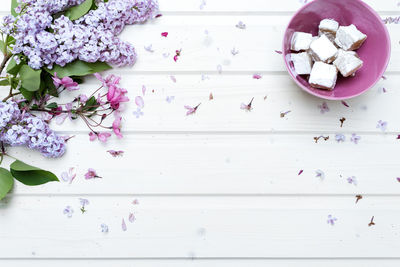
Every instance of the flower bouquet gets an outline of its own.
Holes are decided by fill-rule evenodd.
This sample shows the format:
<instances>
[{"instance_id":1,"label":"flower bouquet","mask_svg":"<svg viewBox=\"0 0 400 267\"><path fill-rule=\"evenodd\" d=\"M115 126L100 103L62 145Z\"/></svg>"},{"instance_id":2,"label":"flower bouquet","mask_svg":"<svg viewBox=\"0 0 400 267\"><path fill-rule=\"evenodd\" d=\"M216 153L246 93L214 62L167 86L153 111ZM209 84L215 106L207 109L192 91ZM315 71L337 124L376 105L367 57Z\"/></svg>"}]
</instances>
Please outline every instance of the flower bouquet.
<instances>
[{"instance_id":1,"label":"flower bouquet","mask_svg":"<svg viewBox=\"0 0 400 267\"><path fill-rule=\"evenodd\" d=\"M0 200L11 190L15 179L28 186L40 185L52 181L58 181L57 176L50 172L32 166L12 157L9 151L9 147L22 146L39 151L44 157L60 158L65 152L69 137L60 136L50 128L49 123L53 119L60 123L68 118L72 120L80 119L84 121L90 130L90 140L98 140L105 142L113 133L121 139L121 104L129 101L126 90L120 86L120 78L113 75L103 78L99 73L115 66L132 66L136 60L135 48L129 43L122 41L118 37L126 25L140 23L159 16L157 0L11 0L11 15L4 17L0 27L1 38L0 47L3 57L0 67L0 86L8 87L0 104L0 166L6 156L16 159L7 169L0 167ZM66 91L78 90L83 77L89 75L95 75L100 85L90 95L80 94L61 105L57 100ZM106 125L108 116L114 116L112 124Z\"/></svg>"}]
</instances>

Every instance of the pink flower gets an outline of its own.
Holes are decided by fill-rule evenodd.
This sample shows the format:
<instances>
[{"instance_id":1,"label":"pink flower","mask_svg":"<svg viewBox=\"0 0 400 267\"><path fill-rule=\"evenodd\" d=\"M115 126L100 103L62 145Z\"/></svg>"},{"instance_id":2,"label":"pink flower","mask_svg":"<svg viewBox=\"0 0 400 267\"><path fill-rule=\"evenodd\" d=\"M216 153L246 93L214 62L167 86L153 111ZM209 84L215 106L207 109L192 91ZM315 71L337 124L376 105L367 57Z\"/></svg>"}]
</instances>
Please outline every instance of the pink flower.
<instances>
[{"instance_id":1,"label":"pink flower","mask_svg":"<svg viewBox=\"0 0 400 267\"><path fill-rule=\"evenodd\" d=\"M120 107L120 103L127 102L129 101L129 98L126 96L125 95L127 92L127 90L120 88L115 85L110 85L108 89L107 98L107 99L110 103L111 107L116 110Z\"/></svg>"},{"instance_id":2,"label":"pink flower","mask_svg":"<svg viewBox=\"0 0 400 267\"><path fill-rule=\"evenodd\" d=\"M97 135L99 140L100 141L104 143L106 143L109 137L111 137L111 133L105 132L101 133L100 133Z\"/></svg>"},{"instance_id":3,"label":"pink flower","mask_svg":"<svg viewBox=\"0 0 400 267\"><path fill-rule=\"evenodd\" d=\"M114 121L112 125L113 130L115 134L118 138L123 138L123 135L121 133L121 123L122 117L118 116L120 117L117 117Z\"/></svg>"},{"instance_id":4,"label":"pink flower","mask_svg":"<svg viewBox=\"0 0 400 267\"><path fill-rule=\"evenodd\" d=\"M84 103L88 101L88 99L87 95L83 94L79 95L78 97L80 101L80 102L84 102Z\"/></svg>"},{"instance_id":5,"label":"pink flower","mask_svg":"<svg viewBox=\"0 0 400 267\"><path fill-rule=\"evenodd\" d=\"M65 111L67 111L68 112L60 113L56 118L56 123L59 125L63 124L65 120L65 119L69 117L72 121L72 115L71 111L73 108L73 107L72 103L67 103L65 106Z\"/></svg>"},{"instance_id":6,"label":"pink flower","mask_svg":"<svg viewBox=\"0 0 400 267\"><path fill-rule=\"evenodd\" d=\"M109 137L111 137L111 133L105 132L101 133L91 132L89 134L89 138L92 142L98 139L100 139L98 140L104 143L106 143Z\"/></svg>"},{"instance_id":7,"label":"pink flower","mask_svg":"<svg viewBox=\"0 0 400 267\"><path fill-rule=\"evenodd\" d=\"M65 77L61 79L57 77L57 73L54 73L53 81L54 85L58 88L61 86L62 86L69 91L79 90L79 86L77 82L74 82L72 78L68 77Z\"/></svg>"},{"instance_id":8,"label":"pink flower","mask_svg":"<svg viewBox=\"0 0 400 267\"><path fill-rule=\"evenodd\" d=\"M90 132L89 135L90 142L91 140L92 142L96 140L97 138L97 134L93 132Z\"/></svg>"},{"instance_id":9,"label":"pink flower","mask_svg":"<svg viewBox=\"0 0 400 267\"><path fill-rule=\"evenodd\" d=\"M168 32L163 32L162 31L161 36L166 37L168 36Z\"/></svg>"},{"instance_id":10,"label":"pink flower","mask_svg":"<svg viewBox=\"0 0 400 267\"><path fill-rule=\"evenodd\" d=\"M201 103L195 107L187 106L189 105L184 106L185 109L187 109L187 111L186 115L188 116L194 114L196 112L198 108L201 104Z\"/></svg>"},{"instance_id":11,"label":"pink flower","mask_svg":"<svg viewBox=\"0 0 400 267\"><path fill-rule=\"evenodd\" d=\"M117 86L115 85L119 85L121 78L122 77L116 76L113 74L107 76L105 80L99 73L95 73L94 75L97 79L103 83L103 86L107 86L108 87L112 85Z\"/></svg>"},{"instance_id":12,"label":"pink flower","mask_svg":"<svg viewBox=\"0 0 400 267\"><path fill-rule=\"evenodd\" d=\"M87 180L96 178L100 178L102 177L98 176L95 170L91 168L89 168L87 173L85 175L85 179L87 179Z\"/></svg>"}]
</instances>

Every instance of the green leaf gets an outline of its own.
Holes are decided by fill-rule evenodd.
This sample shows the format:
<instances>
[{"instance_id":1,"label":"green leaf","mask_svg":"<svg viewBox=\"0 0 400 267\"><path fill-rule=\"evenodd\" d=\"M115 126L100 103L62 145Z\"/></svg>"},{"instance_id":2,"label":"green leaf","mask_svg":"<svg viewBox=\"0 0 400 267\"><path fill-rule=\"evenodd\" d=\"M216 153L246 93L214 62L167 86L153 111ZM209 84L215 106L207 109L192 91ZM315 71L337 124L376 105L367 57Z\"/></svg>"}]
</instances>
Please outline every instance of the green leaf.
<instances>
[{"instance_id":1,"label":"green leaf","mask_svg":"<svg viewBox=\"0 0 400 267\"><path fill-rule=\"evenodd\" d=\"M96 96L93 96L87 100L84 107L83 106L83 110L88 111L95 111L98 107L97 108L98 104L98 103L95 97Z\"/></svg>"},{"instance_id":2,"label":"green leaf","mask_svg":"<svg viewBox=\"0 0 400 267\"><path fill-rule=\"evenodd\" d=\"M17 160L11 164L10 168L12 176L19 181L24 184L30 186L42 185L43 184L54 181L59 181L57 177L52 173L29 165L25 163L18 160Z\"/></svg>"},{"instance_id":3,"label":"green leaf","mask_svg":"<svg viewBox=\"0 0 400 267\"><path fill-rule=\"evenodd\" d=\"M62 78L67 76L71 77L72 76L78 76L80 77L95 73L100 72L113 68L106 63L102 62L88 63L83 61L77 60L75 61L70 63L63 67L62 67L58 65L54 65L53 69L46 69L46 71L53 75L55 74L56 72L58 77Z\"/></svg>"},{"instance_id":4,"label":"green leaf","mask_svg":"<svg viewBox=\"0 0 400 267\"><path fill-rule=\"evenodd\" d=\"M17 64L14 58L12 58L7 67L7 73L14 75L17 75L21 68L22 64Z\"/></svg>"},{"instance_id":5,"label":"green leaf","mask_svg":"<svg viewBox=\"0 0 400 267\"><path fill-rule=\"evenodd\" d=\"M18 15L15 11L15 8L19 5L17 1L18 0L12 0L11 3L11 14L15 17L19 16Z\"/></svg>"},{"instance_id":6,"label":"green leaf","mask_svg":"<svg viewBox=\"0 0 400 267\"><path fill-rule=\"evenodd\" d=\"M14 183L14 179L9 171L3 168L0 168L0 200L4 198L11 189L12 188Z\"/></svg>"},{"instance_id":7,"label":"green leaf","mask_svg":"<svg viewBox=\"0 0 400 267\"><path fill-rule=\"evenodd\" d=\"M0 50L3 54L4 56L7 52L7 47L6 43L2 40L0 40Z\"/></svg>"},{"instance_id":8,"label":"green leaf","mask_svg":"<svg viewBox=\"0 0 400 267\"><path fill-rule=\"evenodd\" d=\"M30 67L27 65L23 65L20 70L19 72L22 83L21 86L27 90L32 92L36 91L40 89L41 76L41 70L35 70Z\"/></svg>"},{"instance_id":9,"label":"green leaf","mask_svg":"<svg viewBox=\"0 0 400 267\"><path fill-rule=\"evenodd\" d=\"M2 79L4 80L0 80L0 86L6 86L10 85L10 81L7 79Z\"/></svg>"},{"instance_id":10,"label":"green leaf","mask_svg":"<svg viewBox=\"0 0 400 267\"><path fill-rule=\"evenodd\" d=\"M54 109L58 108L58 104L54 102L51 103L47 105L46 104L46 108L50 109Z\"/></svg>"},{"instance_id":11,"label":"green leaf","mask_svg":"<svg viewBox=\"0 0 400 267\"><path fill-rule=\"evenodd\" d=\"M85 0L84 2L79 5L75 6L72 7L67 10L64 15L70 19L71 21L78 19L88 13L92 7L93 3L93 0Z\"/></svg>"},{"instance_id":12,"label":"green leaf","mask_svg":"<svg viewBox=\"0 0 400 267\"><path fill-rule=\"evenodd\" d=\"M58 97L59 95L58 91L55 85L54 84L51 74L50 74L46 72L42 72L41 80L42 84L46 88L46 92L52 96Z\"/></svg>"}]
</instances>

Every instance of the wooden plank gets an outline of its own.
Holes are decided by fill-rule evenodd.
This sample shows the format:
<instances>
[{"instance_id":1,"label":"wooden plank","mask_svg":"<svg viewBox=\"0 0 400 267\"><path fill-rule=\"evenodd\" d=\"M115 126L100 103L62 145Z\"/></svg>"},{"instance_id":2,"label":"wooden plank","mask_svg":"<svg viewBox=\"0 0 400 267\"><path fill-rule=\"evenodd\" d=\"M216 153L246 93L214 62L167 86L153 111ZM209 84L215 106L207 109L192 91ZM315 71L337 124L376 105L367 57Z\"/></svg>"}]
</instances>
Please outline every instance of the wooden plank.
<instances>
[{"instance_id":1,"label":"wooden plank","mask_svg":"<svg viewBox=\"0 0 400 267\"><path fill-rule=\"evenodd\" d=\"M238 15L230 16L213 16L172 15L162 17L157 20L139 26L137 25L127 27L122 33L121 38L134 44L139 56L136 64L132 67L119 68L118 73L138 73L147 72L153 73L161 72L166 74L180 72L193 72L197 74L208 73L230 72L251 74L255 73L286 72L282 56L274 51L282 49L282 40L285 29L290 19L288 15L274 16L263 15L257 16L242 16ZM400 72L400 62L395 58L400 58L400 48L398 44L400 37L400 25L390 24L388 28L392 38L392 59L388 67L388 72ZM244 21L247 26L247 30L240 30L234 26L240 21ZM173 58L176 51L182 49L182 55L176 63ZM233 48L238 50L239 54L234 56L230 53ZM153 53L147 52L144 48L152 45ZM161 37L161 32L169 32L168 38Z\"/></svg>"},{"instance_id":2,"label":"wooden plank","mask_svg":"<svg viewBox=\"0 0 400 267\"><path fill-rule=\"evenodd\" d=\"M319 107L324 101L309 95L300 90L287 74L277 75L266 75L260 80L253 79L251 75L208 75L206 80L202 81L201 75L175 75L177 82L173 82L169 75L143 75L123 74L122 79L122 85L129 90L129 95L133 103L135 97L142 94L142 85L147 86L145 101L144 115L138 119L132 114L137 108L134 103L128 104L124 112L123 131L127 132L174 132L178 131L189 132L198 131L203 132L230 131L241 132L312 132L316 134L340 132L360 132L381 134L381 130L376 128L377 122L383 120L388 122L388 132L395 133L400 130L400 119L398 115L399 108L397 100L400 96L400 91L396 90L400 80L400 75L388 75L387 80L382 80L372 89L364 95L355 99L345 101L351 108L344 106L341 102L327 101L330 111L322 115ZM88 133L88 127L81 121L66 121L63 125L59 126L53 123L52 127L57 130L73 133L84 131ZM91 94L100 83L90 77L77 94L84 92ZM201 102L197 114L187 117L184 105L195 106ZM250 113L240 109L241 103L248 103L254 96L253 109ZM73 98L74 94L66 93L59 103L65 103ZM346 117L344 128L340 128L339 118ZM169 96L175 96L174 100L170 104L165 100ZM291 111L285 118L281 118L280 113ZM214 99L210 102L209 97L212 92ZM386 88L387 92L382 94L382 88ZM118 70L114 70L114 74L119 74ZM106 123L111 126L111 121Z\"/></svg>"},{"instance_id":3,"label":"wooden plank","mask_svg":"<svg viewBox=\"0 0 400 267\"><path fill-rule=\"evenodd\" d=\"M316 259L258 259L194 259L154 259L134 260L115 259L83 260L73 260L69 259L55 260L39 260L35 259L25 260L0 260L0 263L5 266L22 267L30 267L34 266L47 267L59 266L60 267L66 267L72 265L83 267L89 267L95 265L99 267L107 267L111 266L126 267L130 266L141 267L152 267L156 266L169 267L207 267L211 266L228 267L240 267L244 266L253 267L263 267L267 266L284 267L291 266L300 267L318 267L322 266L331 267L335 267L339 265L343 267L352 267L357 266L370 267L374 267L378 266L383 267L397 267L400 261L395 259L328 259L324 260Z\"/></svg>"},{"instance_id":4,"label":"wooden plank","mask_svg":"<svg viewBox=\"0 0 400 267\"><path fill-rule=\"evenodd\" d=\"M246 198L228 197L158 197L139 198L139 205L132 205L133 197L90 197L86 214L80 214L78 197L17 197L9 199L8 203L2 202L0 209L1 229L0 258L104 258L194 258L252 258L256 257L269 258L311 258L342 257L357 258L398 257L397 243L399 243L400 197L373 197L364 199L355 206L353 197L250 197ZM126 220L130 212L134 212L137 220L133 223L127 222L128 231L124 232L121 228L122 217ZM71 219L62 214L65 205L70 205L76 210ZM334 226L326 224L329 213L338 219ZM101 233L99 229L102 223L108 224L110 230L108 234ZM367 226L372 216L375 216L375 227Z\"/></svg>"},{"instance_id":5,"label":"wooden plank","mask_svg":"<svg viewBox=\"0 0 400 267\"><path fill-rule=\"evenodd\" d=\"M37 166L51 170L58 175L72 167L76 168L77 176L71 185L67 183L53 183L37 187L27 187L18 183L14 191L14 195L61 195L65 194L82 195L115 194L134 195L184 195L188 194L205 195L231 194L238 195L297 195L347 195L354 199L357 194L373 195L398 194L399 184L395 177L399 177L398 154L400 143L392 136L363 135L359 145L351 144L349 134L345 143L337 144L332 135L329 140L315 144L312 134L246 135L225 134L167 135L143 134L145 135L128 135L122 140L112 139L107 146L96 143L90 143L86 135L79 135L68 142L68 153L60 160L46 160L34 152L29 152L25 149L14 148L9 150L13 156ZM89 168L94 168L102 179L85 180L84 175ZM108 149L125 150L125 156L115 159L106 153ZM316 172L320 168L325 174L325 180L316 177ZM357 185L347 183L347 177L356 176ZM305 171L298 175L301 170Z\"/></svg>"},{"instance_id":6,"label":"wooden plank","mask_svg":"<svg viewBox=\"0 0 400 267\"><path fill-rule=\"evenodd\" d=\"M197 12L201 11L206 12L261 12L293 12L300 8L303 4L299 1L293 0L282 0L278 2L271 3L263 0L253 0L247 1L245 5L243 1L235 0L206 0L204 5L202 0L187 0L183 1L179 0L159 0L160 6L162 12ZM373 8L378 11L389 11L391 12L399 10L399 8L396 1L392 0L382 0L378 1L368 0L366 2ZM4 12L9 11L10 7L9 5L0 5L0 11Z\"/></svg>"},{"instance_id":7,"label":"wooden plank","mask_svg":"<svg viewBox=\"0 0 400 267\"><path fill-rule=\"evenodd\" d=\"M285 29L291 17L289 16L172 16L162 16L159 20L139 26L126 27L121 38L134 44L139 54L138 63L131 69L121 69L125 71L160 71L169 73L178 71L217 72L218 65L222 66L222 72L236 71L255 72L285 71L284 63L281 55L274 51L282 49L282 40ZM399 33L399 25L390 24L388 28L392 38L392 59L400 58ZM396 60L391 60L387 71L400 71L400 62ZM182 54L177 63L171 58L177 49L182 49ZM246 30L237 29L235 25L242 20L247 26ZM144 47L152 44L154 53L146 52ZM235 57L230 52L234 47L240 52ZM161 37L161 32L169 31L168 38ZM169 53L170 57L164 58L165 53Z\"/></svg>"}]
</instances>

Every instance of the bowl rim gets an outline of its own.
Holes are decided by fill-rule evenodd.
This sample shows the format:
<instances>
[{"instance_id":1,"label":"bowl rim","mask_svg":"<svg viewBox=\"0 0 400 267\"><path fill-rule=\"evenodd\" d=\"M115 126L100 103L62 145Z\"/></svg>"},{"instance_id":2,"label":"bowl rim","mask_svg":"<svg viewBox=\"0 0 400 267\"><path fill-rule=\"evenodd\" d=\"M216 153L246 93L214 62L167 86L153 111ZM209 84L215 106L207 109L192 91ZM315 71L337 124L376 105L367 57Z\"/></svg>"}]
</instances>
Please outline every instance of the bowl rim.
<instances>
[{"instance_id":1,"label":"bowl rim","mask_svg":"<svg viewBox=\"0 0 400 267\"><path fill-rule=\"evenodd\" d=\"M287 25L283 36L284 36L282 43L282 54L285 65L287 71L291 77L300 88L310 94L322 99L331 100L344 100L354 98L366 92L376 85L380 80L379 78L369 87L356 94L349 96L343 97L327 96L319 94L311 90L299 82L292 72L289 65L290 64L286 57L287 55L285 52L285 37L288 31L289 25L291 24L295 17L310 5L311 5L315 2L320 1L325 1L323 0L314 0L309 2L300 8L292 17ZM367 4L361 0L351 0L357 2L362 5L370 11L375 17L375 18L379 20L382 25L384 29L385 36L388 41L386 49L389 51L386 57L386 61L385 66L381 71L379 76L382 77L386 71L388 66L390 62L391 54L391 40L389 32L386 25L382 19L376 11L371 7Z\"/></svg>"}]
</instances>

